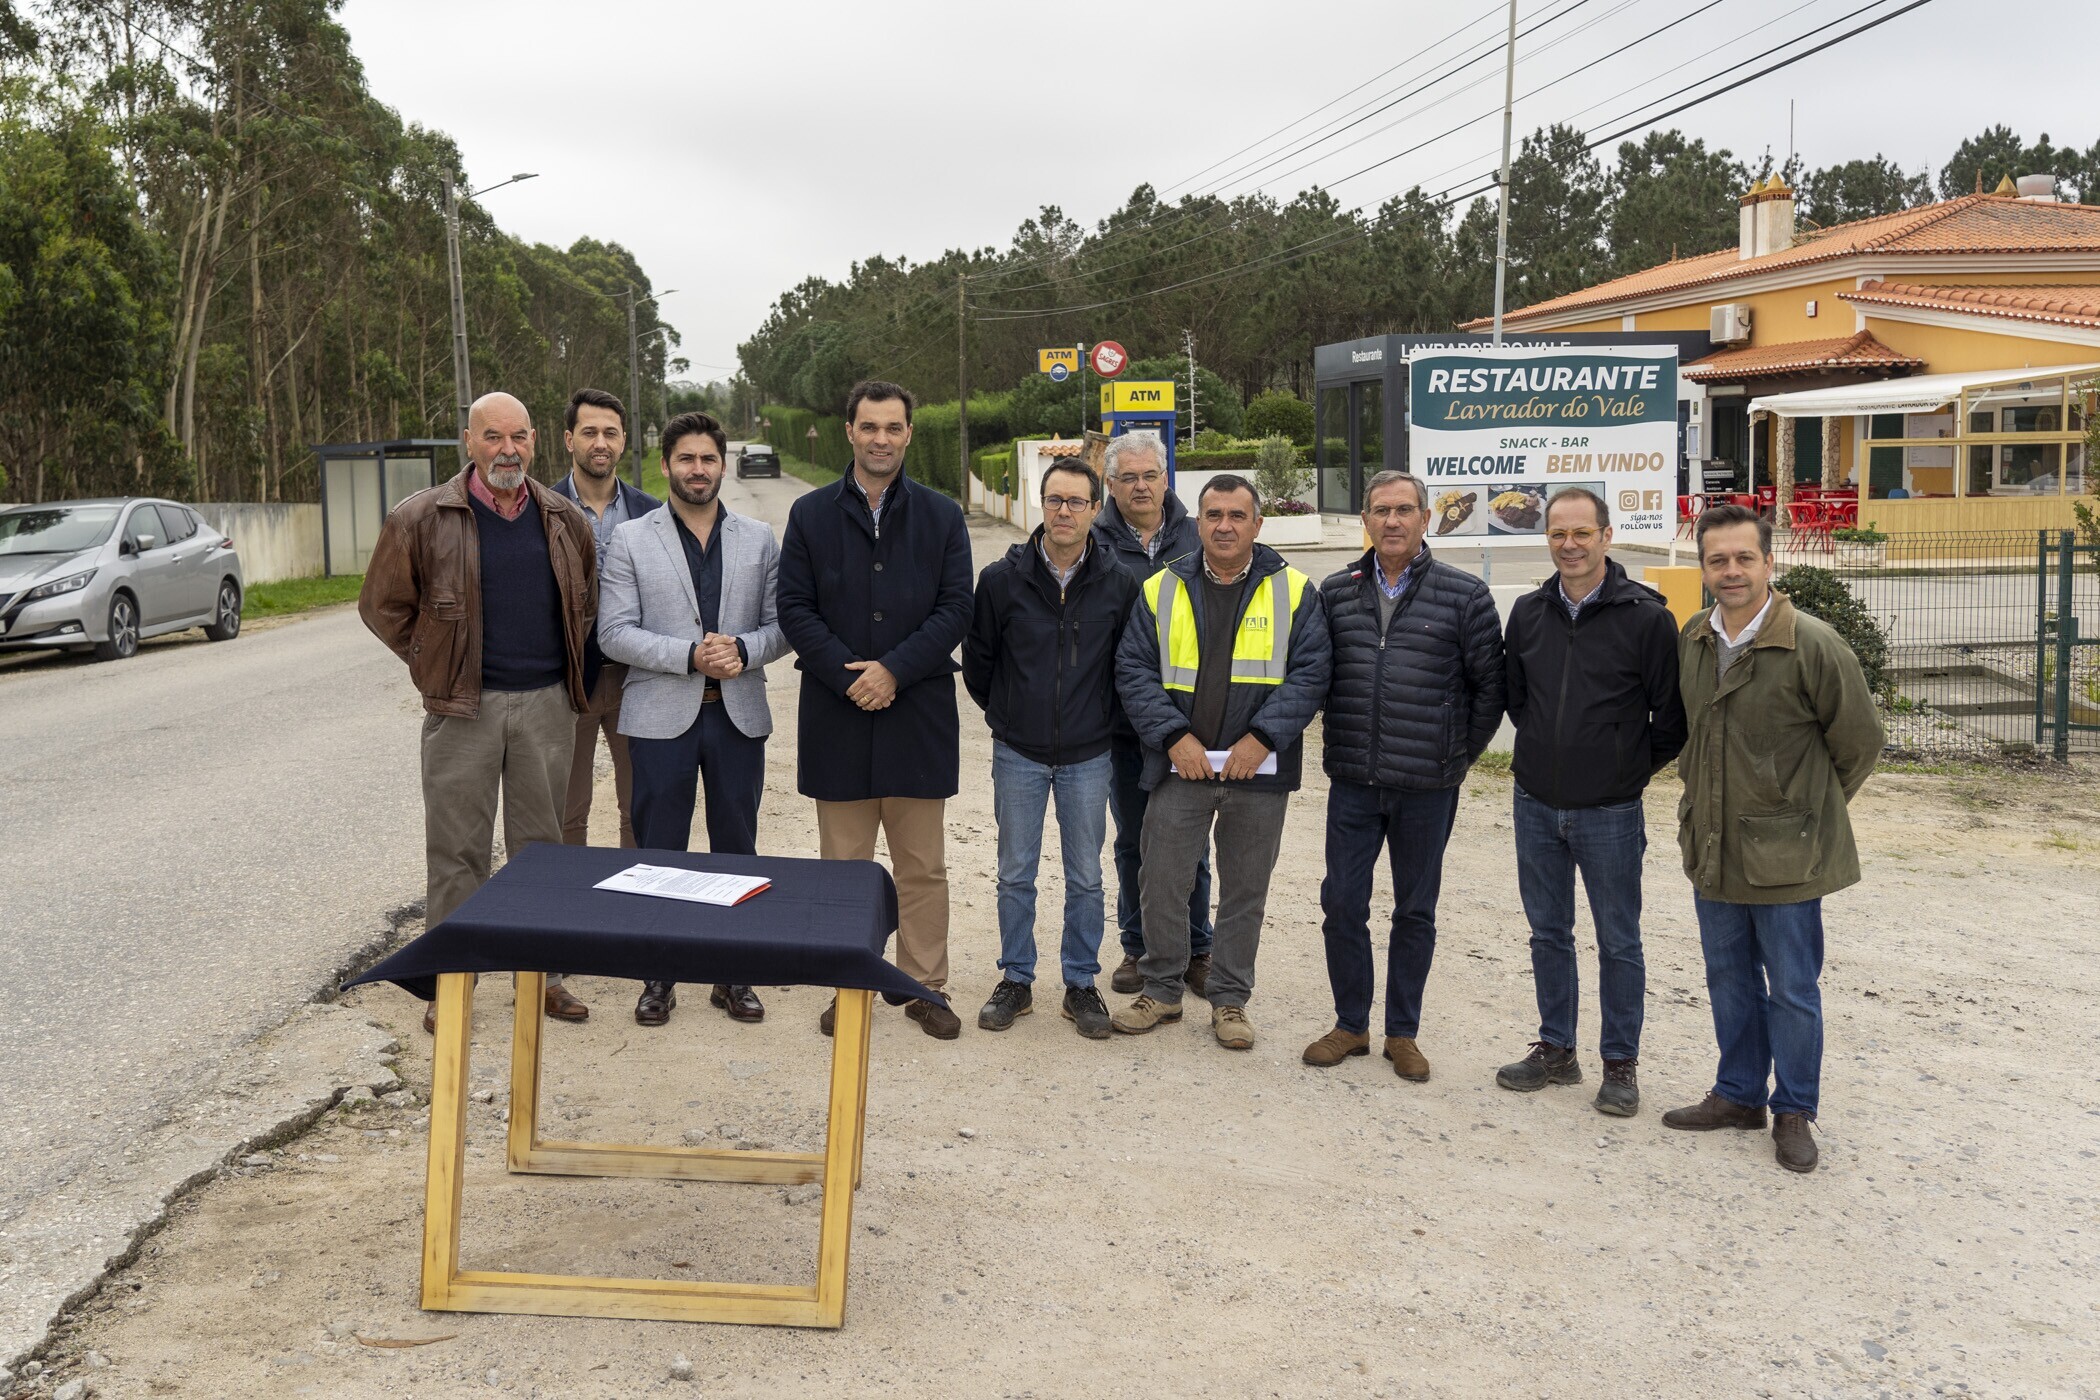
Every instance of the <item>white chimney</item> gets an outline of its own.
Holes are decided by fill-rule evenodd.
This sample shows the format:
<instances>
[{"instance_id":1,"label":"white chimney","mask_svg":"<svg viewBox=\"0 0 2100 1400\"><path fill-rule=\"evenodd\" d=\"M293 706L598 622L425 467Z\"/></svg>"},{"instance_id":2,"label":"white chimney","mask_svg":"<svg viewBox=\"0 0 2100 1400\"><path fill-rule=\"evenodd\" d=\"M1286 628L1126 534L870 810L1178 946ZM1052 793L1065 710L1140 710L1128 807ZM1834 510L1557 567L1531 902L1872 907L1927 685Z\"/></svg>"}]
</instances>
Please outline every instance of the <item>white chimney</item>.
<instances>
[{"instance_id":1,"label":"white chimney","mask_svg":"<svg viewBox=\"0 0 2100 1400\"><path fill-rule=\"evenodd\" d=\"M1793 244L1795 205L1793 191L1775 174L1768 180L1755 185L1739 199L1739 259L1747 259L1788 248Z\"/></svg>"},{"instance_id":2,"label":"white chimney","mask_svg":"<svg viewBox=\"0 0 2100 1400\"><path fill-rule=\"evenodd\" d=\"M2044 173L2019 176L2015 184L2018 199L2029 202L2055 202L2055 175Z\"/></svg>"}]
</instances>

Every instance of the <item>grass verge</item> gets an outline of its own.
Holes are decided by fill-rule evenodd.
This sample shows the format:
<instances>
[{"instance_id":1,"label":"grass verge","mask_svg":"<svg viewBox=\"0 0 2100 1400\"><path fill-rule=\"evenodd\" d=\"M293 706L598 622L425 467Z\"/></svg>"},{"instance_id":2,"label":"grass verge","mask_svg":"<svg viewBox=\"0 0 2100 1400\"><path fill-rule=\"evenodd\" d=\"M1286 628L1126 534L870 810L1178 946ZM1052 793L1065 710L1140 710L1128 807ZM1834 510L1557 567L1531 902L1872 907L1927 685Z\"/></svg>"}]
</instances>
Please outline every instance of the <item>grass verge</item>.
<instances>
[{"instance_id":1,"label":"grass verge","mask_svg":"<svg viewBox=\"0 0 2100 1400\"><path fill-rule=\"evenodd\" d=\"M245 591L242 602L243 619L255 619L296 613L356 600L363 582L363 574L291 579L251 585Z\"/></svg>"}]
</instances>

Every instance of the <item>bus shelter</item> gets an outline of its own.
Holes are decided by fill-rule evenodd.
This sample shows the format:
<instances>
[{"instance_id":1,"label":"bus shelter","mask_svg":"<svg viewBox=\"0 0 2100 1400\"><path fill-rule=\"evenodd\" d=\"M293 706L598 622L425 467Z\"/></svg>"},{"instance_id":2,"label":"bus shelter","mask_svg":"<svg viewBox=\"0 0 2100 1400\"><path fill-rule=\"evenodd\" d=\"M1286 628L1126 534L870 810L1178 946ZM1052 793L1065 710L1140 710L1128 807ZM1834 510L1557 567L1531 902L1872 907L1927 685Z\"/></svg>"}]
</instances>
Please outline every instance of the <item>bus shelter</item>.
<instances>
[{"instance_id":1,"label":"bus shelter","mask_svg":"<svg viewBox=\"0 0 2100 1400\"><path fill-rule=\"evenodd\" d=\"M409 439L362 443L317 444L324 550L324 572L329 575L364 573L386 515L405 498L436 485L440 471L455 471L460 443L455 439Z\"/></svg>"}]
</instances>

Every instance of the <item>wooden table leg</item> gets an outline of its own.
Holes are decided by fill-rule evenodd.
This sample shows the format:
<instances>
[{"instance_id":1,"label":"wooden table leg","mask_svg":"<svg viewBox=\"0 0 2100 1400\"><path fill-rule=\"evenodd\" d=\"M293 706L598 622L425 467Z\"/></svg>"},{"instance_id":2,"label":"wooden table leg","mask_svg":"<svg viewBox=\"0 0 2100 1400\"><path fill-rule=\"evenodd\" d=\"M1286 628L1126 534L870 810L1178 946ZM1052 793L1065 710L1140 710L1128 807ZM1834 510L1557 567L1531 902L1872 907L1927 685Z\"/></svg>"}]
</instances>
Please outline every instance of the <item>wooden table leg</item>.
<instances>
[{"instance_id":1,"label":"wooden table leg","mask_svg":"<svg viewBox=\"0 0 2100 1400\"><path fill-rule=\"evenodd\" d=\"M842 1324L849 1262L851 1217L862 1138L872 993L862 990L840 990L837 1002L817 1271L815 1326L837 1327Z\"/></svg>"},{"instance_id":2,"label":"wooden table leg","mask_svg":"<svg viewBox=\"0 0 2100 1400\"><path fill-rule=\"evenodd\" d=\"M471 1024L472 975L453 973L439 976L431 1099L421 1289L423 1308L445 1309L458 1273Z\"/></svg>"},{"instance_id":3,"label":"wooden table leg","mask_svg":"<svg viewBox=\"0 0 2100 1400\"><path fill-rule=\"evenodd\" d=\"M510 1073L510 1111L507 1140L507 1169L514 1173L527 1170L534 1148L538 1145L537 1110L540 1096L545 973L519 972L514 979L515 1004Z\"/></svg>"}]
</instances>

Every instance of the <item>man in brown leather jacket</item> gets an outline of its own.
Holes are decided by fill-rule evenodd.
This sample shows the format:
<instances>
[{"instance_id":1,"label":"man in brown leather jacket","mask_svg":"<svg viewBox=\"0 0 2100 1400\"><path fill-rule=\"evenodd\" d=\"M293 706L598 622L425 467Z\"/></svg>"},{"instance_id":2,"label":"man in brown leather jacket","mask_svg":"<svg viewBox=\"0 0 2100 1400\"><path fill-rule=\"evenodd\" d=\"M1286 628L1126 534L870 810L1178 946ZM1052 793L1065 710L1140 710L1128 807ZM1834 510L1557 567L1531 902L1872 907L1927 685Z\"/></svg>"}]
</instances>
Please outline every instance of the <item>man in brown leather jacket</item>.
<instances>
[{"instance_id":1,"label":"man in brown leather jacket","mask_svg":"<svg viewBox=\"0 0 2100 1400\"><path fill-rule=\"evenodd\" d=\"M590 524L575 504L528 477L536 437L524 404L508 394L493 393L473 404L463 445L470 464L456 478L405 500L387 517L370 560L358 604L364 624L405 662L425 705L420 751L426 827L427 926L441 922L489 877L498 793L503 799L506 850L513 854L532 841L559 842L577 715L585 708L584 656L597 611L596 548Z\"/></svg>"}]
</instances>

